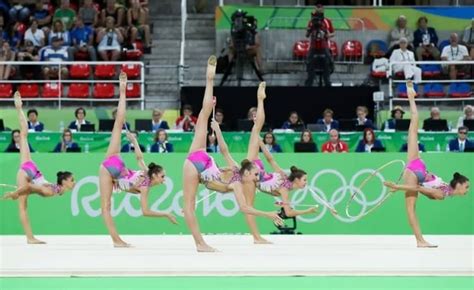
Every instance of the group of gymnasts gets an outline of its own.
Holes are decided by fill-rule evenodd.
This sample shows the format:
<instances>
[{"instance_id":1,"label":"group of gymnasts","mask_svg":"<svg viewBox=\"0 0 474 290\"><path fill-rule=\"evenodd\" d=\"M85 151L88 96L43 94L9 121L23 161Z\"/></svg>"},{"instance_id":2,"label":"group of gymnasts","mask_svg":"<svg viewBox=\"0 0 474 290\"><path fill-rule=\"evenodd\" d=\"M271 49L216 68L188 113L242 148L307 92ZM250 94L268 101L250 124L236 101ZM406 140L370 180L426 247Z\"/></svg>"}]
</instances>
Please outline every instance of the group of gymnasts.
<instances>
[{"instance_id":1,"label":"group of gymnasts","mask_svg":"<svg viewBox=\"0 0 474 290\"><path fill-rule=\"evenodd\" d=\"M257 189L261 192L280 197L285 214L289 217L314 213L319 208L315 205L304 210L296 210L291 205L289 195L291 191L305 188L307 184L307 175L305 171L292 165L288 174L277 163L260 138L260 133L265 121L264 101L266 97L265 90L265 83L260 83L257 93L257 112L251 133L246 159L238 163L232 158L217 122L213 118L210 123L218 142L227 166L219 168L214 160L206 151L206 142L209 120L215 107L215 98L213 92L216 64L216 57L212 56L208 59L206 77L206 86L202 106L195 129L193 140L183 167L184 218L192 234L198 252L213 252L217 250L207 244L202 235L195 215L196 197L199 184L202 184L211 191L226 193L233 192L240 209L244 214L255 244L267 244L272 243L261 236L256 223L255 216L262 216L270 219L278 225L282 225L283 221L277 212L266 212L253 208ZM176 217L171 213L152 211L148 205L148 195L150 188L162 184L165 180L165 171L163 167L152 162L146 166L143 154L134 135L127 132L127 137L133 145L140 170L127 169L120 155L121 136L126 114L126 94L127 76L121 72L119 89L120 93L116 117L109 146L105 158L99 169L99 177L102 215L115 247L129 247L130 245L122 240L116 229L111 213L112 193L117 192L127 192L140 195L143 216L154 217L165 217L172 223L177 224ZM411 114L411 119L408 136L408 162L404 172L404 185L391 182L384 183L393 191L401 190L406 192L406 205L410 224L414 232L418 247L437 247L424 240L416 217L415 208L418 192L432 199L441 200L448 196L465 195L469 188L469 179L456 172L449 184L427 170L418 152L418 114L414 98L416 93L411 82L407 83ZM61 195L75 187L74 177L71 172L57 172L57 183L47 182L30 156L27 139L28 129L20 94L16 91L14 98L20 124L20 168L17 175L17 190L5 194L3 199L19 199L20 219L29 244L40 244L44 243L33 236L27 213L27 199L30 194L38 194L44 197ZM260 149L274 172L268 172L259 158Z\"/></svg>"}]
</instances>

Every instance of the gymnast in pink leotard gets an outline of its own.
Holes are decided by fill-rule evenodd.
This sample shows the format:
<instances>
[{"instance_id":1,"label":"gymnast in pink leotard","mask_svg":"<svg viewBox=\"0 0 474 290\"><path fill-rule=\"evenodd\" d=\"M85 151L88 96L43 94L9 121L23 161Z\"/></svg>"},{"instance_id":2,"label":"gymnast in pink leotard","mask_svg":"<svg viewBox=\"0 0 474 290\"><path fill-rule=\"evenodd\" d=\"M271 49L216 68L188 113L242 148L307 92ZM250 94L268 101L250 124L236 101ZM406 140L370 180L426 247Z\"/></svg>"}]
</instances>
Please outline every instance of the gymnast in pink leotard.
<instances>
[{"instance_id":1,"label":"gymnast in pink leotard","mask_svg":"<svg viewBox=\"0 0 474 290\"><path fill-rule=\"evenodd\" d=\"M195 215L196 199L197 190L200 183L204 185L211 190L223 193L230 192L234 192L238 204L241 211L247 214L263 216L273 220L279 224L283 222L276 212L263 212L255 209L246 203L242 188L242 182L256 183L259 175L257 168L248 160L242 161L240 169L230 154L218 123L212 119L211 126L215 133L221 152L227 164L227 168L219 168L212 157L205 150L207 141L208 121L213 109L213 85L215 74L216 64L216 60L215 56L211 56L208 61L206 86L202 106L195 128L194 137L189 150L189 154L183 165L183 184L184 206L183 211L186 222L192 233L195 243L198 252L212 252L216 251L204 241Z\"/></svg>"},{"instance_id":2,"label":"gymnast in pink leotard","mask_svg":"<svg viewBox=\"0 0 474 290\"><path fill-rule=\"evenodd\" d=\"M17 176L17 190L7 193L2 197L5 199L19 199L19 203L20 219L29 244L44 244L45 242L36 239L33 235L27 212L27 199L29 195L36 194L45 197L59 196L72 189L75 185L74 178L71 172L65 171L61 171L57 173L57 183L51 183L46 180L36 164L32 159L27 139L28 135L28 128L26 118L22 110L22 103L20 93L16 92L14 97L20 125L20 156L21 164Z\"/></svg>"},{"instance_id":3,"label":"gymnast in pink leotard","mask_svg":"<svg viewBox=\"0 0 474 290\"><path fill-rule=\"evenodd\" d=\"M413 85L410 80L407 84L407 90L410 106L411 116L408 137L407 165L404 174L404 178L405 184L399 185L389 181L383 183L393 191L401 190L406 192L406 204L409 221L415 235L418 247L437 247L424 240L421 231L415 211L418 192L426 196L431 199L437 200L441 200L449 196L465 195L469 189L469 179L466 177L456 172L449 184L443 181L440 177L428 172L425 164L419 155L418 142L418 124L419 120L418 113L415 101L416 92L413 88Z\"/></svg>"},{"instance_id":4,"label":"gymnast in pink leotard","mask_svg":"<svg viewBox=\"0 0 474 290\"><path fill-rule=\"evenodd\" d=\"M120 73L120 93L117 113L108 149L106 154L106 158L102 163L99 170L99 179L101 199L101 209L104 220L115 247L128 247L129 245L121 239L117 231L111 215L111 201L113 192L126 192L134 194L140 194L140 202L143 215L149 217L165 217L172 223L177 224L175 216L170 213L153 211L148 207L148 194L151 187L161 184L165 181L165 171L161 166L154 163L145 164L143 154L134 134L128 132L127 137L134 146L134 150L140 169L136 171L127 168L120 156L122 128L125 122L126 102L126 87L127 77L125 73Z\"/></svg>"},{"instance_id":5,"label":"gymnast in pink leotard","mask_svg":"<svg viewBox=\"0 0 474 290\"><path fill-rule=\"evenodd\" d=\"M305 214L313 213L317 210L314 206L304 210L296 210L290 207L289 193L295 189L301 189L305 187L307 182L307 175L305 171L300 169L295 166L291 166L291 172L288 176L279 166L260 138L260 133L265 121L264 101L266 97L265 90L266 85L263 81L259 86L257 94L258 105L250 138L248 148L247 159L251 161L259 170L259 179L257 183L243 182L245 196L249 206L253 206L255 199L255 195L257 187L262 192L281 198L284 210L287 216L292 217ZM246 215L246 220L248 224L255 243L260 244L266 244L270 242L263 238L260 234L254 217L250 215ZM261 149L266 159L273 169L273 173L268 173L265 169L262 161L258 158L258 154Z\"/></svg>"}]
</instances>

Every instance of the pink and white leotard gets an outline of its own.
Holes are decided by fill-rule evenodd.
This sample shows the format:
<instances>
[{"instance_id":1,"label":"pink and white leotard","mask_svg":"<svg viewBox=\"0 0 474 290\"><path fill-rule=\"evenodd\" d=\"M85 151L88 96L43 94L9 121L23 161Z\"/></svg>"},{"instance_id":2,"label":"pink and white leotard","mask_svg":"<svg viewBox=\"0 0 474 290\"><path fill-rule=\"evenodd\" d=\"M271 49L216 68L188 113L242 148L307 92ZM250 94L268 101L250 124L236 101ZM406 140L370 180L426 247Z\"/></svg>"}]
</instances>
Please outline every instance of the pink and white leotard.
<instances>
[{"instance_id":1,"label":"pink and white leotard","mask_svg":"<svg viewBox=\"0 0 474 290\"><path fill-rule=\"evenodd\" d=\"M112 155L105 160L102 164L109 172L113 178L116 182L113 189L114 192L118 192L123 191L128 192L133 186L142 187L150 187L150 180L148 176L147 172L142 170L136 171L126 168L123 161L119 155ZM140 178L143 179L139 184L136 184Z\"/></svg>"},{"instance_id":2,"label":"pink and white leotard","mask_svg":"<svg viewBox=\"0 0 474 290\"><path fill-rule=\"evenodd\" d=\"M292 182L288 180L288 176L276 172L270 173L266 172L263 163L260 159L257 159L252 162L258 169L260 174L259 179L257 186L260 191L274 195L275 191L282 187L291 190L292 188Z\"/></svg>"},{"instance_id":3,"label":"pink and white leotard","mask_svg":"<svg viewBox=\"0 0 474 290\"><path fill-rule=\"evenodd\" d=\"M414 173L417 178L420 185L426 188L434 189L438 189L442 191L445 197L452 195L453 191L450 185L445 182L439 177L433 174L428 172L426 166L424 162L420 157L409 162L405 169L407 169Z\"/></svg>"}]
</instances>

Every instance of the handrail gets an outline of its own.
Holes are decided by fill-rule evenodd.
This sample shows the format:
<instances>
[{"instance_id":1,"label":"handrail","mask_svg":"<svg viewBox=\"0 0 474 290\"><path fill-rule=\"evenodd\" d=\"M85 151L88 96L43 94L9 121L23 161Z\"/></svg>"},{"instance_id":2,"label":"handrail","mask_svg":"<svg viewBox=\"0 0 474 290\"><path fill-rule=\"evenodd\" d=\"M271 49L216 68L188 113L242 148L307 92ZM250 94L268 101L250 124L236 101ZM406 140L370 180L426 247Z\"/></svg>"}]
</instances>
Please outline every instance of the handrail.
<instances>
[{"instance_id":1,"label":"handrail","mask_svg":"<svg viewBox=\"0 0 474 290\"><path fill-rule=\"evenodd\" d=\"M389 62L389 68L387 72L387 76L389 79L389 97L393 99L393 83L399 83L404 81L393 80L393 65L402 65L404 64L409 65L416 64L414 65L421 64L437 64L444 65L461 64L474 65L474 60L464 60L462 61L397 61ZM457 80L441 81L425 80L424 82L422 79L420 83L432 83L436 82L439 83L474 82L474 79L470 79L466 80Z\"/></svg>"},{"instance_id":2,"label":"handrail","mask_svg":"<svg viewBox=\"0 0 474 290\"><path fill-rule=\"evenodd\" d=\"M184 81L184 71L185 59L186 33L187 11L187 1L185 0L181 0L181 33L180 54L180 60L178 68L178 81L179 87L181 87Z\"/></svg>"}]
</instances>

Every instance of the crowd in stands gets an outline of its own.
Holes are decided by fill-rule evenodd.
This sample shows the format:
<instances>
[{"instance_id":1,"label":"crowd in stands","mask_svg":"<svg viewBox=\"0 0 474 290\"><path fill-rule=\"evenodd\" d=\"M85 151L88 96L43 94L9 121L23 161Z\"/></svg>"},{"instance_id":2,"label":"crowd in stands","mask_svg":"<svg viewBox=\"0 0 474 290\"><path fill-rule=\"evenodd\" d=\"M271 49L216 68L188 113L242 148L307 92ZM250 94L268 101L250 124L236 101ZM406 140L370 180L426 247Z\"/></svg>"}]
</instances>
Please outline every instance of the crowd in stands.
<instances>
[{"instance_id":1,"label":"crowd in stands","mask_svg":"<svg viewBox=\"0 0 474 290\"><path fill-rule=\"evenodd\" d=\"M388 49L384 52L375 41L372 47L368 47L369 54L381 58L374 60L373 69L374 72L388 71L388 62L439 61L465 61L474 59L474 17L471 23L462 33L462 38L458 36L458 32L452 32L448 40L440 41L435 28L430 26L427 16L420 16L417 21L417 29L414 31L407 27L407 17L401 14L397 20L394 28L390 31L388 39ZM434 76L439 77L444 74L451 80L471 78L474 73L474 65L457 64L429 65L399 64L393 66L393 72L396 77L403 77L406 79L412 79L416 83L422 81L422 76L431 77L430 72L435 72ZM377 55L374 51L378 51L383 52ZM424 75L423 72L429 72Z\"/></svg>"},{"instance_id":2,"label":"crowd in stands","mask_svg":"<svg viewBox=\"0 0 474 290\"><path fill-rule=\"evenodd\" d=\"M1 45L0 61L52 61L95 60L114 61L120 60L123 50L135 50L138 44L145 52L149 52L151 45L151 30L148 18L148 1L138 0L41 0L34 1L22 0L6 1L2 0L0 4L0 23ZM17 78L22 79L38 79L38 75L22 65L19 73L15 66L7 65L0 65L0 80L13 79ZM53 66L44 66L42 70L45 79L57 78L59 73L65 78L69 75L67 68L63 67L61 73Z\"/></svg>"},{"instance_id":3,"label":"crowd in stands","mask_svg":"<svg viewBox=\"0 0 474 290\"><path fill-rule=\"evenodd\" d=\"M368 108L359 105L356 109L353 119L339 120L334 119L334 112L329 108L324 110L320 118L315 118L315 123L305 123L295 110L291 112L288 118L280 127L271 128L262 135L262 139L268 150L272 153L279 153L283 151L273 132L301 132L300 140L294 143L294 152L310 152L337 153L349 152L348 144L341 139L341 132L347 132L362 131L361 136L354 152L384 152L385 148L382 141L377 138L377 126L368 117ZM174 145L168 141L168 134L167 130L171 129L182 132L193 132L196 121L191 105L184 105L182 115L177 118L174 126L170 127L167 121L163 120L163 110L153 109L150 119L136 120L135 128L132 132L129 122L124 123L123 130L129 130L138 137L139 131L146 132L151 132L155 134L153 144L140 145L140 149L145 152L166 153L174 152ZM455 126L451 127L447 120L442 118L441 112L438 107L432 107L430 111L430 117L423 121L423 130L427 132L432 131L446 131L457 130L458 136L446 144L446 150L455 152L459 151L463 152L467 149L474 150L474 142L467 138L469 126L472 130L474 123L474 107L468 104L464 109ZM65 129L61 129L63 136L52 152L81 152L81 148L73 140L73 133L85 131L84 127L91 126L95 128L86 118L87 114L85 108L79 107L74 111L74 118ZM392 132L397 130L408 131L409 119L404 119L405 111L401 106L395 106L391 112L391 118L384 122L381 127L381 131ZM30 109L27 113L29 132L41 132L47 129L40 120L38 110ZM207 142L207 152L220 152L219 145L213 132L209 132ZM19 146L18 130L13 130L11 142L5 152L18 152ZM231 131L224 122L225 118L223 109L217 108L215 113L217 121L225 131ZM328 141L318 146L313 138L313 132L327 132ZM256 112L256 108L250 108L246 121L253 122ZM133 144L125 143L122 147L122 152L134 152ZM407 149L407 143L401 146L400 151L404 153ZM420 151L425 151L425 145L420 142L419 147ZM115 119L115 109L112 113L112 119ZM137 121L143 121L142 125L138 125ZM102 128L98 131L107 131ZM251 129L247 127L244 131Z\"/></svg>"}]
</instances>

